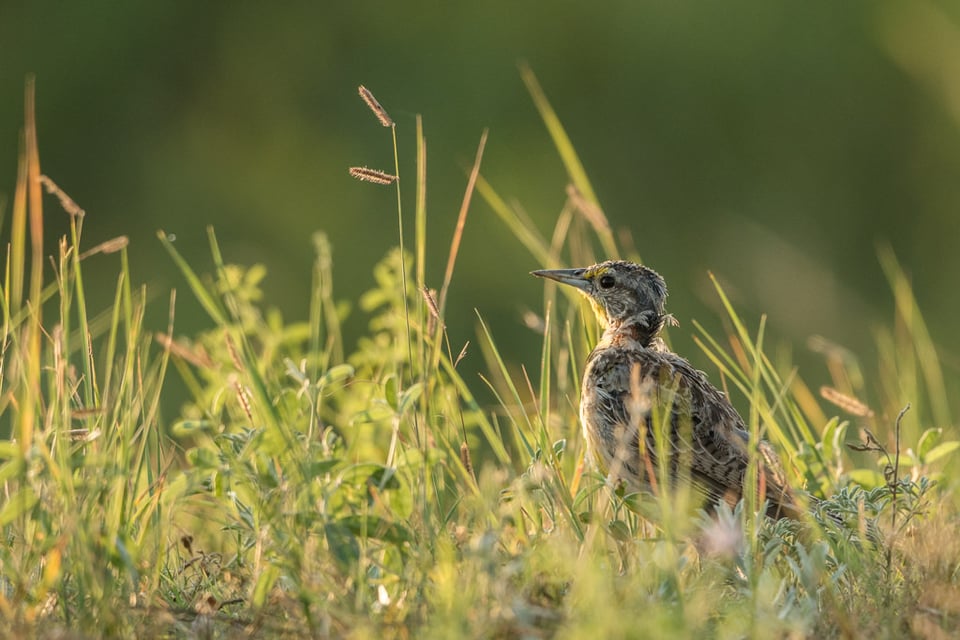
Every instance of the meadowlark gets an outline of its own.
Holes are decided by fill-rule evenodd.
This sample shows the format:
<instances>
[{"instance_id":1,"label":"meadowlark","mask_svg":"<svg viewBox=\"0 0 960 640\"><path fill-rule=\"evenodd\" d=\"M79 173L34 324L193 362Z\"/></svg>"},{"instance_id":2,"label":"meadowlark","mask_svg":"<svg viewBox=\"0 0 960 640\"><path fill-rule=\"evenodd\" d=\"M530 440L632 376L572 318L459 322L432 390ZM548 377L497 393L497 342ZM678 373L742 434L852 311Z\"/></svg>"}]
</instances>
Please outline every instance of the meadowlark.
<instances>
[{"instance_id":1,"label":"meadowlark","mask_svg":"<svg viewBox=\"0 0 960 640\"><path fill-rule=\"evenodd\" d=\"M749 459L749 436L743 420L724 394L710 383L705 374L668 348L659 335L669 316L665 313L666 285L662 277L648 267L625 261L608 261L585 268L535 271L531 274L578 288L589 300L604 333L588 358L582 380L580 417L589 455L602 473L631 491L656 489L659 454L654 420L661 420L661 442L669 442L668 468L670 481L675 485L678 478L689 478L689 484L714 507L722 500L734 506L741 498ZM759 442L758 492L768 503L769 517L798 517L799 512L776 455L768 442Z\"/></svg>"}]
</instances>

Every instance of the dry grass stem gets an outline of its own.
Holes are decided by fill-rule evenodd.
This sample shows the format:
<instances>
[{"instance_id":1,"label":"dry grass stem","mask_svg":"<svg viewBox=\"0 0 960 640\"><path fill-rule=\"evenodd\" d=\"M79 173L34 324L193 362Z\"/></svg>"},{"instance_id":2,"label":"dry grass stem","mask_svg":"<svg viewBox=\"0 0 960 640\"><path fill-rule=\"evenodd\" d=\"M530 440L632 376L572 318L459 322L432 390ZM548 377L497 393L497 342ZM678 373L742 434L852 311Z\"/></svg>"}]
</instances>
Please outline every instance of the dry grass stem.
<instances>
[{"instance_id":1,"label":"dry grass stem","mask_svg":"<svg viewBox=\"0 0 960 640\"><path fill-rule=\"evenodd\" d=\"M85 216L85 211L49 177L45 175L40 175L39 179L41 183L45 188L49 194L55 195L58 199L63 209L72 216L81 217Z\"/></svg>"},{"instance_id":2,"label":"dry grass stem","mask_svg":"<svg viewBox=\"0 0 960 640\"><path fill-rule=\"evenodd\" d=\"M359 180L384 185L389 185L398 180L397 176L378 170L365 167L351 167L349 170L350 175Z\"/></svg>"},{"instance_id":3,"label":"dry grass stem","mask_svg":"<svg viewBox=\"0 0 960 640\"><path fill-rule=\"evenodd\" d=\"M841 361L846 362L856 359L850 350L820 335L814 335L807 340L808 348L815 352L823 355L829 358L835 358Z\"/></svg>"},{"instance_id":4,"label":"dry grass stem","mask_svg":"<svg viewBox=\"0 0 960 640\"><path fill-rule=\"evenodd\" d=\"M567 195L571 202L597 232L610 232L610 227L608 220L600 207L586 199L580 192L574 184L568 184L566 191Z\"/></svg>"},{"instance_id":5,"label":"dry grass stem","mask_svg":"<svg viewBox=\"0 0 960 640\"><path fill-rule=\"evenodd\" d=\"M170 335L162 333L155 333L155 341L172 354L200 368L214 368L214 363L202 346L192 349L181 343L174 340Z\"/></svg>"},{"instance_id":6,"label":"dry grass stem","mask_svg":"<svg viewBox=\"0 0 960 640\"><path fill-rule=\"evenodd\" d=\"M359 85L359 95L368 106L380 122L385 127L393 127L395 123L371 92L365 86Z\"/></svg>"},{"instance_id":7,"label":"dry grass stem","mask_svg":"<svg viewBox=\"0 0 960 640\"><path fill-rule=\"evenodd\" d=\"M80 259L82 260L99 253L108 254L114 253L123 249L129 245L129 240L128 236L118 236L97 245L81 254Z\"/></svg>"},{"instance_id":8,"label":"dry grass stem","mask_svg":"<svg viewBox=\"0 0 960 640\"><path fill-rule=\"evenodd\" d=\"M487 138L488 132L484 129L477 150L473 167L469 176L465 193L462 201L457 223L451 243L443 284L440 293L440 309L445 308L446 299L464 230L465 223L471 200L476 184L480 166Z\"/></svg>"},{"instance_id":9,"label":"dry grass stem","mask_svg":"<svg viewBox=\"0 0 960 640\"><path fill-rule=\"evenodd\" d=\"M530 310L525 310L522 315L522 323L528 328L541 335L545 334L546 330L546 323L544 318Z\"/></svg>"},{"instance_id":10,"label":"dry grass stem","mask_svg":"<svg viewBox=\"0 0 960 640\"><path fill-rule=\"evenodd\" d=\"M454 368L466 357L467 351L470 343L471 342L467 341L459 353L454 363Z\"/></svg>"}]
</instances>

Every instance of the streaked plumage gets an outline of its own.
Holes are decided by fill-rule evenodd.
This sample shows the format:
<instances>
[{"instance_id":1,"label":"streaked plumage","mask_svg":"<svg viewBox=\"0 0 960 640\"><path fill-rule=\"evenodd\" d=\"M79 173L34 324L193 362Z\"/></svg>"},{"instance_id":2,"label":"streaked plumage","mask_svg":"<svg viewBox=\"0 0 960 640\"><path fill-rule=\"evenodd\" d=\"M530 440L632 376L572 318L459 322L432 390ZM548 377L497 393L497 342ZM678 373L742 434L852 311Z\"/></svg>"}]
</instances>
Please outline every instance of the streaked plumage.
<instances>
[{"instance_id":1,"label":"streaked plumage","mask_svg":"<svg viewBox=\"0 0 960 640\"><path fill-rule=\"evenodd\" d=\"M653 432L654 416L662 416L665 429L669 417L670 475L674 481L680 469L688 468L692 484L714 505L721 499L733 505L742 497L744 478L748 463L749 436L742 419L726 397L709 382L705 374L666 347L659 334L668 316L664 310L667 292L664 280L651 268L624 261L607 261L587 268L534 271L533 275L548 278L578 288L590 301L605 332L587 360L581 388L580 417L589 452L602 471L632 490L649 490L656 478L658 452ZM797 508L773 449L763 441L758 448L762 464L760 485L769 504L770 517L797 516Z\"/></svg>"}]
</instances>

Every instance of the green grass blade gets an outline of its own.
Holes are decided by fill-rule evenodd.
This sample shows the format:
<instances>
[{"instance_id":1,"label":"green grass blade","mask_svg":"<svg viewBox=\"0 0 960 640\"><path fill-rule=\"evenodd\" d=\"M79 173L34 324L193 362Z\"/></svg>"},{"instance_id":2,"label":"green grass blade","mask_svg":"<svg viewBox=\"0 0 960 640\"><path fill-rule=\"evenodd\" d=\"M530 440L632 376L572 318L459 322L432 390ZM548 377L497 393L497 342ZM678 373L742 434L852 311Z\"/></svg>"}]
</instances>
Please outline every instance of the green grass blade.
<instances>
[{"instance_id":1,"label":"green grass blade","mask_svg":"<svg viewBox=\"0 0 960 640\"><path fill-rule=\"evenodd\" d=\"M571 141L538 82L531 68L525 64L521 64L520 69L522 78L547 128L568 173L573 183L581 194L592 203L597 203L598 201L588 177Z\"/></svg>"},{"instance_id":2,"label":"green grass blade","mask_svg":"<svg viewBox=\"0 0 960 640\"><path fill-rule=\"evenodd\" d=\"M173 245L168 235L161 230L157 232L157 236L186 279L195 297L214 322L220 326L226 325L227 319L221 306L214 296L210 293L197 275Z\"/></svg>"}]
</instances>

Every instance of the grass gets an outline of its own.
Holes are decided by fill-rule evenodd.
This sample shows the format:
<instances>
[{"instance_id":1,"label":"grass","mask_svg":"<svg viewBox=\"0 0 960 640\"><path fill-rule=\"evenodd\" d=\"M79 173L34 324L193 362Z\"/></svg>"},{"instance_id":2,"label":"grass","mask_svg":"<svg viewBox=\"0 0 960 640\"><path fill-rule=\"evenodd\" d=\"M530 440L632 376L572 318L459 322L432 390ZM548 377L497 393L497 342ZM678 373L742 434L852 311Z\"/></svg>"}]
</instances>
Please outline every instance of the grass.
<instances>
[{"instance_id":1,"label":"grass","mask_svg":"<svg viewBox=\"0 0 960 640\"><path fill-rule=\"evenodd\" d=\"M373 268L377 285L354 301L370 318L367 334L352 349L341 340L346 311L335 295L329 240L318 233L309 318L288 324L260 304L263 268L230 263L209 229L213 273L197 274L162 231L158 238L210 320L209 330L189 337L175 331L175 295L170 296L169 327L158 333L144 327L146 290L133 286L123 240L85 251L82 210L72 212L67 234L54 253L55 278L43 282L41 178L30 97L12 218L12 239L4 276L0 413L10 430L0 442L0 531L0 619L7 633L43 637L630 637L948 637L960 632L956 475L948 465L959 446L943 372L906 278L890 251L880 252L898 311L892 328L877 333L879 363L868 368L837 344L815 340L831 371L822 393L844 409L820 402L792 365L769 357L763 319L753 330L716 286L730 334L719 339L696 325L698 343L712 366L711 379L748 404L751 434L774 442L794 483L824 500L804 524L764 519L755 500L712 516L687 514L667 496L622 495L585 466L576 410L580 370L597 332L579 299L547 285L542 315L527 319L543 344L536 370L505 359L481 315L479 335L468 345L447 333L443 314L474 189L544 266L593 263L595 245L606 255L621 253L571 144L529 70L525 80L571 175L570 199L549 241L480 176L481 139L439 293L426 280L425 146L418 118L414 251L394 250ZM87 309L83 262L109 251L118 264L114 304L99 314ZM165 378L171 374L183 379L192 397L175 421L160 418ZM485 359L487 373L480 380L464 378L459 367L464 357Z\"/></svg>"}]
</instances>

